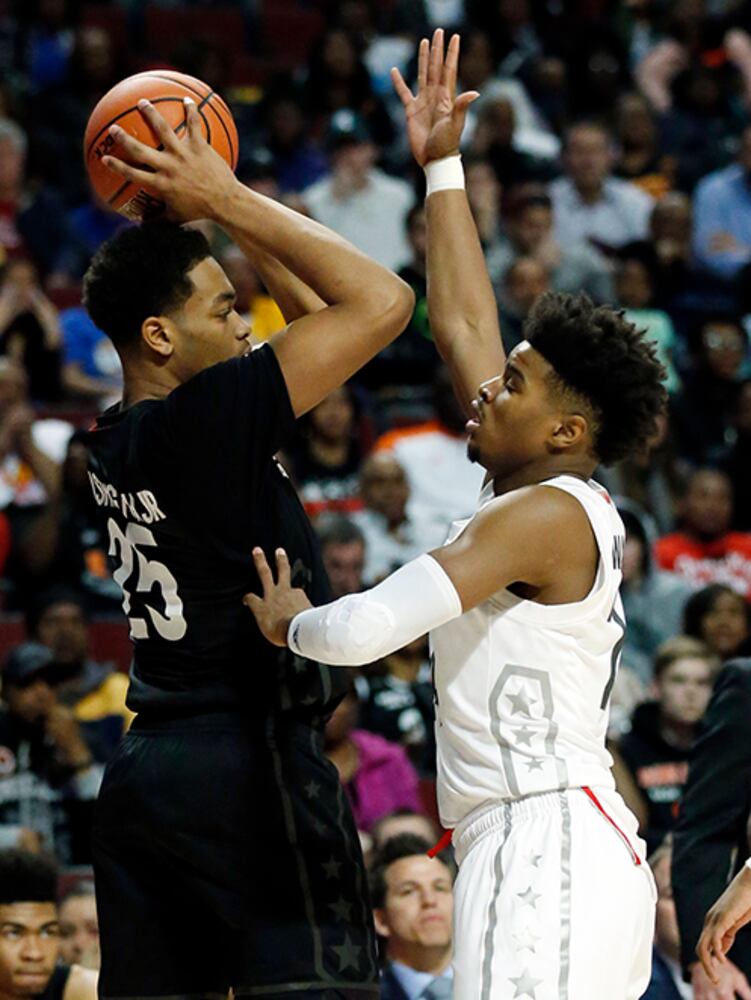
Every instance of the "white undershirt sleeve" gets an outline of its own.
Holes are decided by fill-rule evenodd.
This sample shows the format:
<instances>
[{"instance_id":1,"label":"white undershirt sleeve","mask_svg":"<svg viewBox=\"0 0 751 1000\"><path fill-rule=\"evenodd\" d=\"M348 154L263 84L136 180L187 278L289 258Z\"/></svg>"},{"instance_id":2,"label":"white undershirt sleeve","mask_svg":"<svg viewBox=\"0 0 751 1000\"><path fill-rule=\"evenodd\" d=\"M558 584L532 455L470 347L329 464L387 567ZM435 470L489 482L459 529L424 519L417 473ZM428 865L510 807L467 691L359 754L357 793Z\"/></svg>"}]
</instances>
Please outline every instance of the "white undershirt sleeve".
<instances>
[{"instance_id":1,"label":"white undershirt sleeve","mask_svg":"<svg viewBox=\"0 0 751 1000\"><path fill-rule=\"evenodd\" d=\"M406 645L429 631L461 615L462 609L460 598L450 578L435 559L425 554L405 565L369 591L343 597L329 604L303 611L293 618L288 629L288 645L297 655L330 665L358 666L372 662Z\"/></svg>"}]
</instances>

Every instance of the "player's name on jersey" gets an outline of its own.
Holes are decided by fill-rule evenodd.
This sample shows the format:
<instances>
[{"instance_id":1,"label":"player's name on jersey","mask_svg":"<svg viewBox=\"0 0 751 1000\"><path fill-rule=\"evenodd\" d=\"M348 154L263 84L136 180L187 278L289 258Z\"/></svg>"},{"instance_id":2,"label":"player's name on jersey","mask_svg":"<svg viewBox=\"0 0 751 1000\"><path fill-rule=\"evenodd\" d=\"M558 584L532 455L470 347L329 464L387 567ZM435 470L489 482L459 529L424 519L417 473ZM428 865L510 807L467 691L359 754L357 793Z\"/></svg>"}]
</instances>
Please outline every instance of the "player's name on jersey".
<instances>
[{"instance_id":1,"label":"player's name on jersey","mask_svg":"<svg viewBox=\"0 0 751 1000\"><path fill-rule=\"evenodd\" d=\"M111 484L103 482L93 473L89 470L88 475L96 504L101 507L107 507L117 509L125 517L142 523L149 524L165 519L166 515L160 510L158 503L153 493L148 490L141 490L135 493L121 493Z\"/></svg>"}]
</instances>

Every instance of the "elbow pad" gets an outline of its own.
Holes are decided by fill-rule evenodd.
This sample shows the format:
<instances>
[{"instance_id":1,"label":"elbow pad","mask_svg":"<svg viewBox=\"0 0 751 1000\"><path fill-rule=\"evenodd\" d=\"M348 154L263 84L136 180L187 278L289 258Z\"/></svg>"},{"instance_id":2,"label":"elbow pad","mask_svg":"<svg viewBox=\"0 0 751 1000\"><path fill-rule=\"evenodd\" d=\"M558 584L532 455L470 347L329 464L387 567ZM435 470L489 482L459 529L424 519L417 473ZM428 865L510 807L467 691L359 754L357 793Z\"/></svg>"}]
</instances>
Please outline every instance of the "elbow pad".
<instances>
[{"instance_id":1,"label":"elbow pad","mask_svg":"<svg viewBox=\"0 0 751 1000\"><path fill-rule=\"evenodd\" d=\"M330 604L304 611L294 617L288 629L288 645L296 654L319 662L332 665L358 666L370 663L400 648L429 631L461 615L462 611L460 598L451 580L435 559L428 555L423 555L404 566L372 589L363 593L348 595Z\"/></svg>"}]
</instances>

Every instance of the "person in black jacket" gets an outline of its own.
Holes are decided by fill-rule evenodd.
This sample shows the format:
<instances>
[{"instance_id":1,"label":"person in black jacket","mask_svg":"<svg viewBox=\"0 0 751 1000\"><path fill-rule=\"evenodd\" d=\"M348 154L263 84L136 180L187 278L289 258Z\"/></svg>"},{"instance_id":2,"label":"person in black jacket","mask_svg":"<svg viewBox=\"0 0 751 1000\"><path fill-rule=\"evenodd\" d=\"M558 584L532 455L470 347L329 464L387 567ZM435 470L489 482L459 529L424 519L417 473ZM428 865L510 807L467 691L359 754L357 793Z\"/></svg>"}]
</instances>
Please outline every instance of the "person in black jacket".
<instances>
[{"instance_id":1,"label":"person in black jacket","mask_svg":"<svg viewBox=\"0 0 751 1000\"><path fill-rule=\"evenodd\" d=\"M672 882L681 937L681 959L685 974L689 974L697 996L719 1000L736 997L751 998L751 931L745 929L738 934L726 960L716 965L717 984L713 986L697 959L696 950L706 912L726 886L730 874L738 870L749 855L748 824L751 811L751 741L748 734L751 721L751 657L728 662L719 676L703 724L701 733L691 753L689 774L674 835Z\"/></svg>"}]
</instances>

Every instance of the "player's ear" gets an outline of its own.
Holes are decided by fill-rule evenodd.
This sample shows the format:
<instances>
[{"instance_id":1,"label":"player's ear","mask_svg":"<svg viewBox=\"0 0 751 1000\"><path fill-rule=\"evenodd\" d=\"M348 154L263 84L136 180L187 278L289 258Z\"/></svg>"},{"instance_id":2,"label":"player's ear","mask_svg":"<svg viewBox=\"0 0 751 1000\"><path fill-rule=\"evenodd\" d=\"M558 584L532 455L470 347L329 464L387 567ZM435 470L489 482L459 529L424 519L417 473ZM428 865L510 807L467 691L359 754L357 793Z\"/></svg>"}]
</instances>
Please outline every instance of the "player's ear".
<instances>
[{"instance_id":1,"label":"player's ear","mask_svg":"<svg viewBox=\"0 0 751 1000\"><path fill-rule=\"evenodd\" d=\"M583 441L588 433L588 423L585 417L576 413L567 413L557 420L551 431L549 442L551 448L557 450L567 450Z\"/></svg>"},{"instance_id":2,"label":"player's ear","mask_svg":"<svg viewBox=\"0 0 751 1000\"><path fill-rule=\"evenodd\" d=\"M151 316L144 321L141 328L141 337L148 348L166 359L173 353L174 345L169 321L162 317Z\"/></svg>"},{"instance_id":3,"label":"player's ear","mask_svg":"<svg viewBox=\"0 0 751 1000\"><path fill-rule=\"evenodd\" d=\"M390 937L390 926L386 918L385 909L374 908L373 912L375 927L378 935L382 937Z\"/></svg>"}]
</instances>

